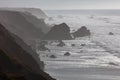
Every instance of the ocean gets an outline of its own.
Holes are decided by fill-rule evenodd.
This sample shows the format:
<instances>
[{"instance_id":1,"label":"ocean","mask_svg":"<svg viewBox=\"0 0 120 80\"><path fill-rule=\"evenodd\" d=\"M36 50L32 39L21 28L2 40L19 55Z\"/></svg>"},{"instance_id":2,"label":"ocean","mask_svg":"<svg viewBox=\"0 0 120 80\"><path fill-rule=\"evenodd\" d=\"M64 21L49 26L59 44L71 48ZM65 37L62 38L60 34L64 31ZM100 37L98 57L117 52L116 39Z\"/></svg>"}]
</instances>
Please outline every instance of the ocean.
<instances>
[{"instance_id":1,"label":"ocean","mask_svg":"<svg viewBox=\"0 0 120 80\"><path fill-rule=\"evenodd\" d=\"M86 10L82 9L84 10L45 10L46 14L49 14L47 15L52 14L70 14L74 15L72 14L77 15L102 15L106 16L104 15L109 16L107 15L112 16L120 16L120 9L84 9Z\"/></svg>"},{"instance_id":2,"label":"ocean","mask_svg":"<svg viewBox=\"0 0 120 80\"><path fill-rule=\"evenodd\" d=\"M56 46L57 42L55 42L52 44L47 45L47 47L52 51L50 52L45 51L45 52L38 51L38 53L43 53L40 55L41 61L42 59L45 63L45 71L58 80L119 80L120 78L120 20L120 10L46 10L45 13L49 16L45 21L47 24L52 26L56 24L66 23L70 28L71 32L71 33L77 30L83 26L85 26L90 30L91 34L91 36L90 37L78 38L74 40L66 40L63 42L67 45L63 47L58 47ZM71 53L70 54L70 56L65 56L63 55L67 52ZM56 57L57 58L52 58L48 57L51 55L55 55ZM77 46L73 47L71 46L71 44L75 44ZM80 45L82 44L86 44L86 46L82 47ZM113 35L109 35L109 31L113 33Z\"/></svg>"}]
</instances>

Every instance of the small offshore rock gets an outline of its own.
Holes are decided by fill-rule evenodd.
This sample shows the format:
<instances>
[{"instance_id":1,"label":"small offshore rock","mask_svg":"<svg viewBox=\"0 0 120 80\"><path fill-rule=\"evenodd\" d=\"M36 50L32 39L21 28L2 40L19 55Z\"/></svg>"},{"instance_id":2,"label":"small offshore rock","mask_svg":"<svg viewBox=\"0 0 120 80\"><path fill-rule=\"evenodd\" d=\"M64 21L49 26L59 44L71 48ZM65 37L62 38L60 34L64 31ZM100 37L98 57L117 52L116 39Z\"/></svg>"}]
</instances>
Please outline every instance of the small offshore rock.
<instances>
[{"instance_id":1,"label":"small offshore rock","mask_svg":"<svg viewBox=\"0 0 120 80\"><path fill-rule=\"evenodd\" d=\"M72 55L68 52L67 52L63 55L65 56L69 56Z\"/></svg>"},{"instance_id":2,"label":"small offshore rock","mask_svg":"<svg viewBox=\"0 0 120 80\"><path fill-rule=\"evenodd\" d=\"M50 58L57 58L55 55L51 55Z\"/></svg>"},{"instance_id":3,"label":"small offshore rock","mask_svg":"<svg viewBox=\"0 0 120 80\"><path fill-rule=\"evenodd\" d=\"M114 33L113 32L109 32L109 35L114 35Z\"/></svg>"},{"instance_id":4,"label":"small offshore rock","mask_svg":"<svg viewBox=\"0 0 120 80\"><path fill-rule=\"evenodd\" d=\"M76 46L74 45L76 44L71 44L72 47Z\"/></svg>"}]
</instances>

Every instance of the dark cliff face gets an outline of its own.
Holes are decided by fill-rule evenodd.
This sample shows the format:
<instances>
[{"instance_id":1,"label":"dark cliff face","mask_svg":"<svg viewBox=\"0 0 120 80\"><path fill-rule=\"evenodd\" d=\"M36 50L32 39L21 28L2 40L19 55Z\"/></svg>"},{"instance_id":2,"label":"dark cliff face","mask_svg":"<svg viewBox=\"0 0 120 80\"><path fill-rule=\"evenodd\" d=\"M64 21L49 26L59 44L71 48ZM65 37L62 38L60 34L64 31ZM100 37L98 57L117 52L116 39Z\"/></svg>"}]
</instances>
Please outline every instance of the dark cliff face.
<instances>
[{"instance_id":1,"label":"dark cliff face","mask_svg":"<svg viewBox=\"0 0 120 80\"><path fill-rule=\"evenodd\" d=\"M71 35L70 34L70 29L67 24L63 23L62 24L56 25L53 27L51 29L44 37L43 39L48 40L68 40L72 39Z\"/></svg>"},{"instance_id":2,"label":"dark cliff face","mask_svg":"<svg viewBox=\"0 0 120 80\"><path fill-rule=\"evenodd\" d=\"M90 36L91 34L90 30L89 30L84 26L81 27L81 28L76 31L77 32L72 33L75 38L77 37L81 37Z\"/></svg>"},{"instance_id":3,"label":"dark cliff face","mask_svg":"<svg viewBox=\"0 0 120 80\"><path fill-rule=\"evenodd\" d=\"M7 29L11 32L15 34L21 38L26 42L27 42L32 39L38 39L42 37L44 33L42 32L41 28L35 27L37 26L32 23L28 21L27 21L26 17L29 17L29 15L24 13L13 11L2 11L1 9L0 14L0 23L6 27L6 29Z\"/></svg>"},{"instance_id":4,"label":"dark cliff face","mask_svg":"<svg viewBox=\"0 0 120 80\"><path fill-rule=\"evenodd\" d=\"M33 52L20 38L6 30L3 25L0 24L0 59L1 57L0 62L0 79L3 80L12 80L12 79L16 80L20 79L18 80L55 80L53 79L47 74L42 70L44 65L43 66L43 62L41 62L37 54L38 53ZM8 78L10 79L7 79Z\"/></svg>"}]
</instances>

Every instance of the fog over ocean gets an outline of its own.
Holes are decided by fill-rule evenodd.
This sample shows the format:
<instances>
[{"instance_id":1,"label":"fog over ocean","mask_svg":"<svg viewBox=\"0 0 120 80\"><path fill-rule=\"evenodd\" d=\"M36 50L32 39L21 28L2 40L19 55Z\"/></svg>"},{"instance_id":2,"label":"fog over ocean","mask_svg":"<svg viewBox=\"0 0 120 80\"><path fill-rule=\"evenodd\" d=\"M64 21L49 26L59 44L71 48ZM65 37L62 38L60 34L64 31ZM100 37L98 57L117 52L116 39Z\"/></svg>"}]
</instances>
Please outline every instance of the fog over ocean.
<instances>
[{"instance_id":1,"label":"fog over ocean","mask_svg":"<svg viewBox=\"0 0 120 80\"><path fill-rule=\"evenodd\" d=\"M81 15L79 14L84 15L109 15L113 16L111 15L116 16L120 16L120 9L79 9L81 10L77 9L79 10L45 10L46 13L48 13L48 15L51 14L68 14Z\"/></svg>"}]
</instances>

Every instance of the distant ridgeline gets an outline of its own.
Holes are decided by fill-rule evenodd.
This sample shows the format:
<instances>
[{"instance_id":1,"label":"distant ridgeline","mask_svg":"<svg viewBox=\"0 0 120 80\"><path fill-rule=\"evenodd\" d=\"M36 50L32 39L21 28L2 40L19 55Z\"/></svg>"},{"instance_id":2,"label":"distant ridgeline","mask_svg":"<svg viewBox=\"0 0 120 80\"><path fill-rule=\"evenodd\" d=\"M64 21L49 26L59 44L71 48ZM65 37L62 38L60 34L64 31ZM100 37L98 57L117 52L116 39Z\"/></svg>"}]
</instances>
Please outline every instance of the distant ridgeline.
<instances>
[{"instance_id":1,"label":"distant ridgeline","mask_svg":"<svg viewBox=\"0 0 120 80\"><path fill-rule=\"evenodd\" d=\"M70 40L74 38L70 35L73 35L75 37L82 37L87 36L89 35L89 31L87 30L81 31L83 30L79 30L76 32L71 34L70 31L70 27L65 23L64 23L57 25L53 26L52 28L45 23L44 20L46 18L47 18L46 14L41 10L40 9L32 8L0 8L0 23L7 29L12 33L13 33L23 39L24 41L25 42L31 46L35 47L33 43L37 40L43 39L46 40ZM86 35L86 31L88 32Z\"/></svg>"},{"instance_id":2,"label":"distant ridgeline","mask_svg":"<svg viewBox=\"0 0 120 80\"><path fill-rule=\"evenodd\" d=\"M27 12L35 16L40 19L44 19L48 17L40 8L0 8L0 10L15 11L22 12Z\"/></svg>"},{"instance_id":3,"label":"distant ridgeline","mask_svg":"<svg viewBox=\"0 0 120 80\"><path fill-rule=\"evenodd\" d=\"M0 23L5 26L5 28L9 30L10 32L15 34L21 38L28 44L32 43L29 41L36 39L40 39L43 35L49 31L49 27L45 24L44 19L47 17L44 12L39 9L31 8L1 8L0 11Z\"/></svg>"}]
</instances>

